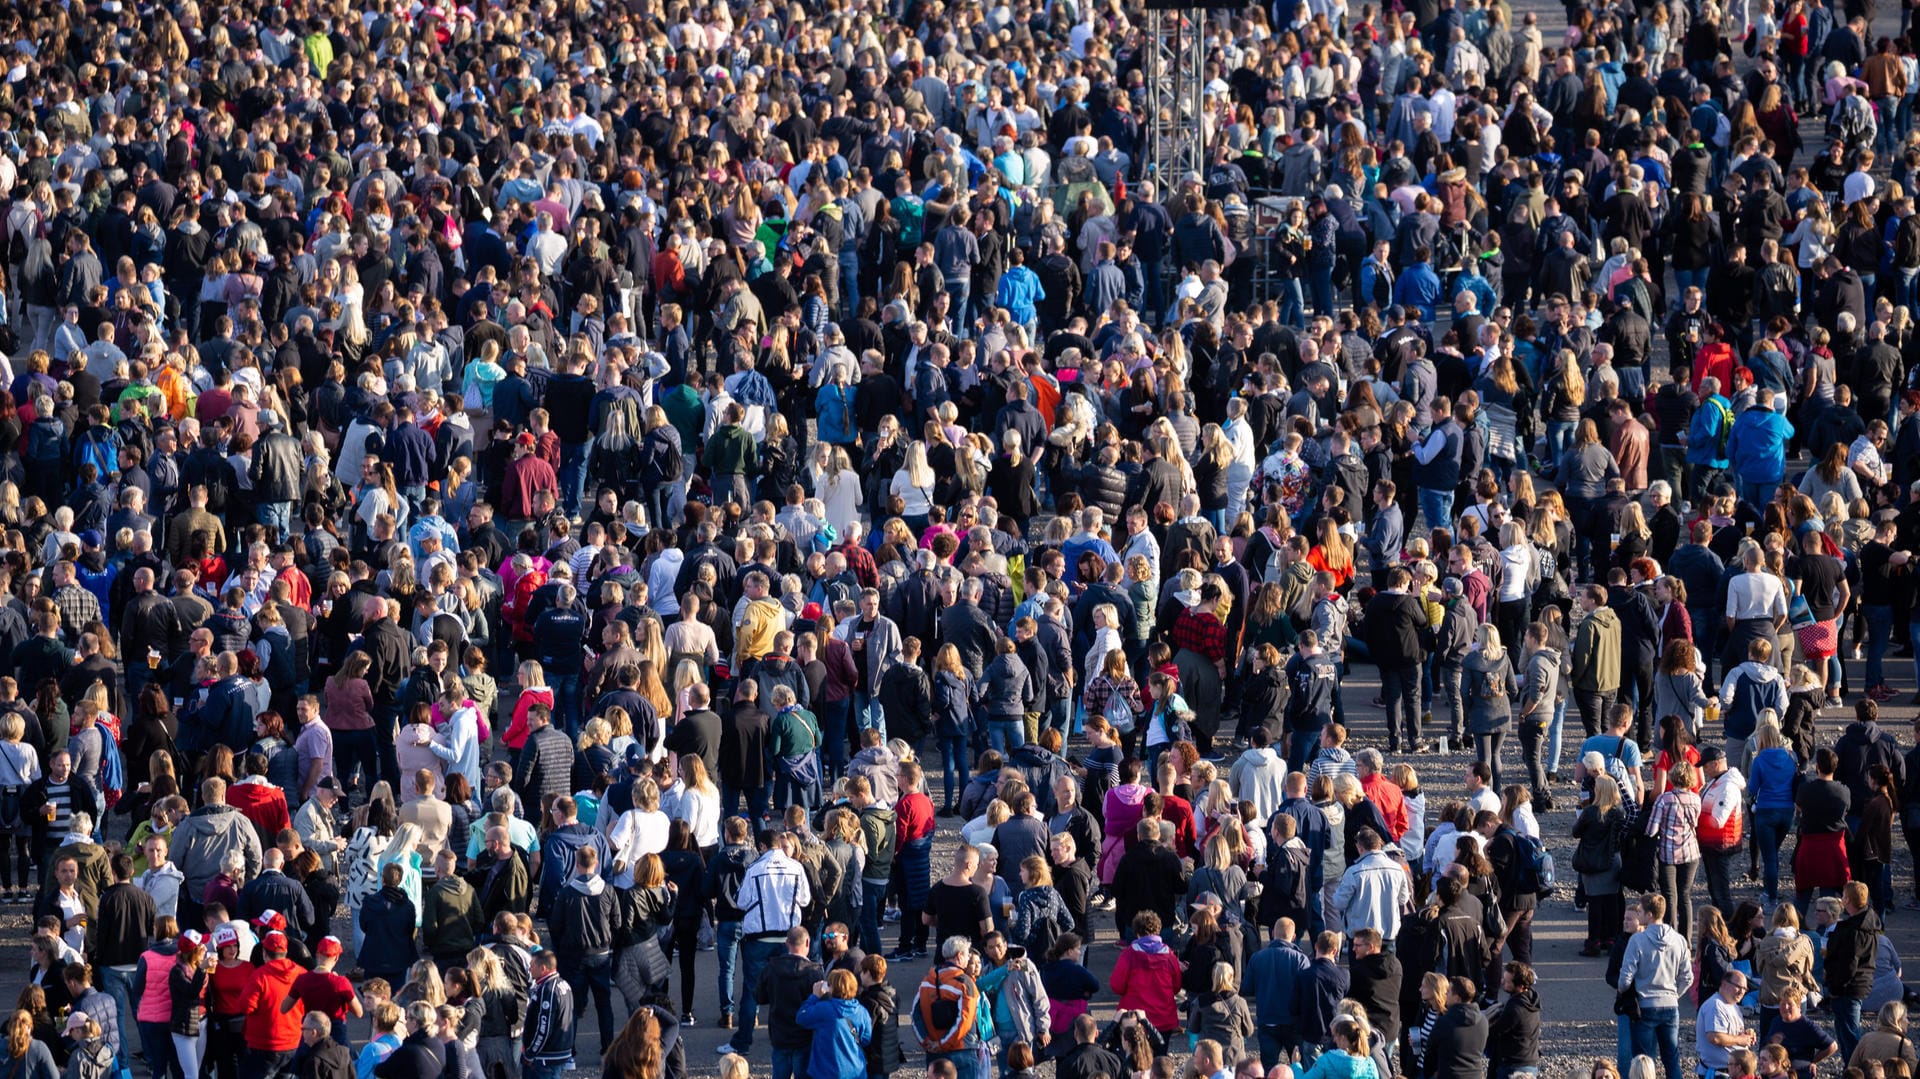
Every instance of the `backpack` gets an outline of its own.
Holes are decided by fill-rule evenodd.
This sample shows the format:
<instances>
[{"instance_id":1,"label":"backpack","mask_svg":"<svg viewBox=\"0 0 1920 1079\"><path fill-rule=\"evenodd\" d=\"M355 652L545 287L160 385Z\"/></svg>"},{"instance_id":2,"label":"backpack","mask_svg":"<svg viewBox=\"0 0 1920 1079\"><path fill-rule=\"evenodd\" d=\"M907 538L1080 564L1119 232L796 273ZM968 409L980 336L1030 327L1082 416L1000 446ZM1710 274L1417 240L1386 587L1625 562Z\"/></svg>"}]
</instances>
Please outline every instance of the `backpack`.
<instances>
[{"instance_id":1,"label":"backpack","mask_svg":"<svg viewBox=\"0 0 1920 1079\"><path fill-rule=\"evenodd\" d=\"M930 971L919 987L917 1005L922 1027L926 1033L921 1037L922 1048L930 1056L954 1053L967 1048L967 1040L974 1032L979 1020L979 992L972 978L961 969L950 967L937 967Z\"/></svg>"},{"instance_id":2,"label":"backpack","mask_svg":"<svg viewBox=\"0 0 1920 1079\"><path fill-rule=\"evenodd\" d=\"M100 739L102 747L99 777L103 810L110 810L120 801L125 791L126 779L125 766L116 737L104 727L100 727Z\"/></svg>"},{"instance_id":3,"label":"backpack","mask_svg":"<svg viewBox=\"0 0 1920 1079\"><path fill-rule=\"evenodd\" d=\"M1555 868L1552 855L1539 840L1512 829L1511 839L1515 850L1515 859L1512 867L1513 881L1517 894L1549 895L1555 888Z\"/></svg>"},{"instance_id":4,"label":"backpack","mask_svg":"<svg viewBox=\"0 0 1920 1079\"><path fill-rule=\"evenodd\" d=\"M1708 402L1715 410L1718 422L1713 460L1727 460L1731 431L1735 418L1729 406L1717 399L1709 398Z\"/></svg>"}]
</instances>

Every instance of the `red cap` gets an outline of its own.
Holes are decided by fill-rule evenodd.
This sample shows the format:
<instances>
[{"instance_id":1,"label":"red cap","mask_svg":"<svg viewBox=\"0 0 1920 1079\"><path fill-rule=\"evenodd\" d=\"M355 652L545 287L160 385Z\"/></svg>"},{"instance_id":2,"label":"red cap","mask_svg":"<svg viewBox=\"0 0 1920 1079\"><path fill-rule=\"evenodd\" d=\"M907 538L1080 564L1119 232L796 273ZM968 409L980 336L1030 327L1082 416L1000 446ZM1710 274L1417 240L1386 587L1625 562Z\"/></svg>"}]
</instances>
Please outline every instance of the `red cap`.
<instances>
[{"instance_id":1,"label":"red cap","mask_svg":"<svg viewBox=\"0 0 1920 1079\"><path fill-rule=\"evenodd\" d=\"M267 933L263 939L263 946L266 951L284 953L288 947L288 941L285 933L276 930Z\"/></svg>"},{"instance_id":2,"label":"red cap","mask_svg":"<svg viewBox=\"0 0 1920 1079\"><path fill-rule=\"evenodd\" d=\"M536 440L534 435L529 432L523 432L516 437L517 444L524 447L532 447L536 445Z\"/></svg>"},{"instance_id":3,"label":"red cap","mask_svg":"<svg viewBox=\"0 0 1920 1079\"><path fill-rule=\"evenodd\" d=\"M331 936L326 936L318 943L315 949L317 955L323 957L337 958L343 954L343 945L338 938Z\"/></svg>"}]
</instances>

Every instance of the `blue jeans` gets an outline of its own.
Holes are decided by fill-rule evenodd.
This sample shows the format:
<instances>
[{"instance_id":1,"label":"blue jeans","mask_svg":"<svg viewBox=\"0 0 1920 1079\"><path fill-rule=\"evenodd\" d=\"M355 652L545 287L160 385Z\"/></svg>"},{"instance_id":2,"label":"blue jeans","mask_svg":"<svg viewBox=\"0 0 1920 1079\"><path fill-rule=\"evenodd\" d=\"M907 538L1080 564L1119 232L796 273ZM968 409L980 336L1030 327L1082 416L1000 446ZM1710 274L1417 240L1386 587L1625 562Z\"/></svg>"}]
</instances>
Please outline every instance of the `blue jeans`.
<instances>
[{"instance_id":1,"label":"blue jeans","mask_svg":"<svg viewBox=\"0 0 1920 1079\"><path fill-rule=\"evenodd\" d=\"M1746 502L1757 511L1767 505L1771 501L1775 488L1780 484L1778 480L1754 482L1742 479L1736 482L1740 499Z\"/></svg>"},{"instance_id":2,"label":"blue jeans","mask_svg":"<svg viewBox=\"0 0 1920 1079\"><path fill-rule=\"evenodd\" d=\"M719 996L723 1010L730 1012L734 1009L735 967L741 948L742 923L738 921L720 921L715 924L715 938L719 983Z\"/></svg>"},{"instance_id":3,"label":"blue jeans","mask_svg":"<svg viewBox=\"0 0 1920 1079\"><path fill-rule=\"evenodd\" d=\"M267 528L271 537L277 540L286 537L290 530L293 502L261 502L256 505L256 515L258 522Z\"/></svg>"},{"instance_id":4,"label":"blue jeans","mask_svg":"<svg viewBox=\"0 0 1920 1079\"><path fill-rule=\"evenodd\" d=\"M1418 503L1427 528L1451 528L1451 511L1454 500L1454 491L1438 491L1420 487L1418 491Z\"/></svg>"},{"instance_id":5,"label":"blue jeans","mask_svg":"<svg viewBox=\"0 0 1920 1079\"><path fill-rule=\"evenodd\" d=\"M1297 330L1305 326L1304 296L1301 281L1295 277L1279 281L1278 299L1280 307L1279 316L1282 323Z\"/></svg>"},{"instance_id":6,"label":"blue jeans","mask_svg":"<svg viewBox=\"0 0 1920 1079\"><path fill-rule=\"evenodd\" d=\"M941 736L937 740L941 761L945 806L956 806L968 780L967 740L964 735L951 736Z\"/></svg>"},{"instance_id":7,"label":"blue jeans","mask_svg":"<svg viewBox=\"0 0 1920 1079\"><path fill-rule=\"evenodd\" d=\"M859 293L858 282L860 263L857 255L851 255L843 252L839 258L840 289L845 319L851 319L858 310Z\"/></svg>"},{"instance_id":8,"label":"blue jeans","mask_svg":"<svg viewBox=\"0 0 1920 1079\"><path fill-rule=\"evenodd\" d=\"M1259 1051L1263 1067L1270 1070L1293 1052L1298 1040L1293 1028L1282 1026L1258 1026L1257 1031Z\"/></svg>"},{"instance_id":9,"label":"blue jeans","mask_svg":"<svg viewBox=\"0 0 1920 1079\"><path fill-rule=\"evenodd\" d=\"M1302 770L1306 763L1311 760L1317 749L1317 745L1321 735L1321 728L1317 728L1310 730L1297 730L1292 733L1286 760L1289 772Z\"/></svg>"},{"instance_id":10,"label":"blue jeans","mask_svg":"<svg viewBox=\"0 0 1920 1079\"><path fill-rule=\"evenodd\" d=\"M165 1076L181 1079L179 1065L174 1051L169 1024L164 1022L142 1022L137 1023L138 1035L149 1070L149 1074L155 1079Z\"/></svg>"},{"instance_id":11,"label":"blue jeans","mask_svg":"<svg viewBox=\"0 0 1920 1079\"><path fill-rule=\"evenodd\" d=\"M809 1049L782 1049L777 1047L772 1049L772 1079L807 1079Z\"/></svg>"},{"instance_id":12,"label":"blue jeans","mask_svg":"<svg viewBox=\"0 0 1920 1079\"><path fill-rule=\"evenodd\" d=\"M1662 1063L1666 1079L1682 1079L1679 1069L1678 1030L1678 1007L1655 1008L1643 1006L1641 1018L1632 1022L1633 1049L1637 1055L1657 1056Z\"/></svg>"},{"instance_id":13,"label":"blue jeans","mask_svg":"<svg viewBox=\"0 0 1920 1079\"><path fill-rule=\"evenodd\" d=\"M1062 697L1051 702L1046 710L1042 713L1041 726L1042 731L1050 728L1060 732L1064 741L1074 733L1070 730L1074 721L1074 703L1070 697Z\"/></svg>"},{"instance_id":14,"label":"blue jeans","mask_svg":"<svg viewBox=\"0 0 1920 1079\"><path fill-rule=\"evenodd\" d=\"M1333 282L1334 263L1330 262L1323 265L1308 264L1308 278L1312 293L1314 309L1317 314L1333 317L1336 313L1334 305L1335 293Z\"/></svg>"},{"instance_id":15,"label":"blue jeans","mask_svg":"<svg viewBox=\"0 0 1920 1079\"><path fill-rule=\"evenodd\" d=\"M930 1055L928 1059L929 1066L936 1060L944 1059L952 1063L955 1069L956 1079L987 1079L983 1072L980 1051L976 1048L968 1048L954 1053L943 1055Z\"/></svg>"},{"instance_id":16,"label":"blue jeans","mask_svg":"<svg viewBox=\"0 0 1920 1079\"><path fill-rule=\"evenodd\" d=\"M1577 422L1548 420L1546 427L1547 455L1550 462L1557 464L1562 454L1571 447L1577 426Z\"/></svg>"},{"instance_id":17,"label":"blue jeans","mask_svg":"<svg viewBox=\"0 0 1920 1079\"><path fill-rule=\"evenodd\" d=\"M750 825L757 829L759 822L766 818L769 804L768 792L765 786L743 790L724 783L721 786L722 811L725 816L737 816L743 797L745 802Z\"/></svg>"},{"instance_id":18,"label":"blue jeans","mask_svg":"<svg viewBox=\"0 0 1920 1079\"><path fill-rule=\"evenodd\" d=\"M862 879L861 884L861 903L859 919L860 946L868 954L882 954L880 938L881 911L884 906L888 885L887 881L870 881Z\"/></svg>"},{"instance_id":19,"label":"blue jeans","mask_svg":"<svg viewBox=\"0 0 1920 1079\"><path fill-rule=\"evenodd\" d=\"M856 690L850 698L850 714L853 722L861 732L871 729L884 730L884 713L879 703L869 692Z\"/></svg>"},{"instance_id":20,"label":"blue jeans","mask_svg":"<svg viewBox=\"0 0 1920 1079\"><path fill-rule=\"evenodd\" d=\"M1794 813L1793 808L1757 809L1752 813L1755 838L1760 850L1763 869L1763 892L1770 900L1777 899L1779 892L1779 864L1780 846L1793 827Z\"/></svg>"},{"instance_id":21,"label":"blue jeans","mask_svg":"<svg viewBox=\"0 0 1920 1079\"><path fill-rule=\"evenodd\" d=\"M947 292L951 299L948 316L950 332L956 337L965 340L968 336L969 321L968 308L970 296L970 282L961 282L947 284Z\"/></svg>"},{"instance_id":22,"label":"blue jeans","mask_svg":"<svg viewBox=\"0 0 1920 1079\"><path fill-rule=\"evenodd\" d=\"M578 515L584 486L587 460L591 444L590 440L586 442L561 444L561 463L558 472L560 505L569 517Z\"/></svg>"},{"instance_id":23,"label":"blue jeans","mask_svg":"<svg viewBox=\"0 0 1920 1079\"><path fill-rule=\"evenodd\" d=\"M555 1064L547 1064L528 1061L522 1061L522 1073L523 1079L563 1079L570 1069L572 1062L566 1062Z\"/></svg>"},{"instance_id":24,"label":"blue jeans","mask_svg":"<svg viewBox=\"0 0 1920 1079\"><path fill-rule=\"evenodd\" d=\"M1870 690L1885 683L1884 658L1889 646L1892 627L1892 607L1885 605L1863 605L1862 611L1867 629L1865 687Z\"/></svg>"},{"instance_id":25,"label":"blue jeans","mask_svg":"<svg viewBox=\"0 0 1920 1079\"><path fill-rule=\"evenodd\" d=\"M1920 268L1911 269L1896 267L1894 271L1898 277L1896 289L1896 305L1911 307L1920 302L1920 290L1916 290L1916 283L1920 281Z\"/></svg>"},{"instance_id":26,"label":"blue jeans","mask_svg":"<svg viewBox=\"0 0 1920 1079\"><path fill-rule=\"evenodd\" d=\"M547 680L554 693L553 720L567 732L570 740L577 739L581 722L580 714L581 676L579 672L556 673L549 666L546 671Z\"/></svg>"},{"instance_id":27,"label":"blue jeans","mask_svg":"<svg viewBox=\"0 0 1920 1079\"><path fill-rule=\"evenodd\" d=\"M1835 1034L1843 1059L1849 1059L1862 1036L1862 999L1843 996L1835 994L1831 1001L1834 1016Z\"/></svg>"},{"instance_id":28,"label":"blue jeans","mask_svg":"<svg viewBox=\"0 0 1920 1079\"><path fill-rule=\"evenodd\" d=\"M1025 743L1025 725L1023 717L1006 718L1002 717L991 717L986 721L988 746L1005 756Z\"/></svg>"},{"instance_id":29,"label":"blue jeans","mask_svg":"<svg viewBox=\"0 0 1920 1079\"><path fill-rule=\"evenodd\" d=\"M736 1052L745 1057L752 1047L758 1007L754 990L757 985L762 971L770 960L785 950L784 939L761 939L742 942L742 970L740 1002L736 1015L735 1031L731 1044Z\"/></svg>"},{"instance_id":30,"label":"blue jeans","mask_svg":"<svg viewBox=\"0 0 1920 1079\"><path fill-rule=\"evenodd\" d=\"M1706 268L1696 270L1682 270L1678 269L1674 271L1677 282L1677 286L1674 298L1676 305L1683 300L1685 291L1689 286L1704 289L1709 274Z\"/></svg>"},{"instance_id":31,"label":"blue jeans","mask_svg":"<svg viewBox=\"0 0 1920 1079\"><path fill-rule=\"evenodd\" d=\"M1562 739L1567 706L1567 700L1561 699L1556 702L1549 728L1546 768L1551 773L1558 773L1562 749Z\"/></svg>"},{"instance_id":32,"label":"blue jeans","mask_svg":"<svg viewBox=\"0 0 1920 1079\"><path fill-rule=\"evenodd\" d=\"M587 1009L591 995L599 1025L603 1053L606 1046L610 1044L618 1030L615 1026L612 1005L613 986L612 982L613 958L609 952L560 961L560 974L572 990L577 1043L579 1036L579 1021Z\"/></svg>"},{"instance_id":33,"label":"blue jeans","mask_svg":"<svg viewBox=\"0 0 1920 1079\"><path fill-rule=\"evenodd\" d=\"M853 699L849 698L840 701L819 703L818 712L821 734L822 766L824 775L829 782L845 774L849 745L848 722Z\"/></svg>"},{"instance_id":34,"label":"blue jeans","mask_svg":"<svg viewBox=\"0 0 1920 1079\"><path fill-rule=\"evenodd\" d=\"M1920 618L1912 618L1909 625L1910 641L1920 643ZM1915 648L1914 668L1916 675L1916 681L1920 683L1920 648Z\"/></svg>"},{"instance_id":35,"label":"blue jeans","mask_svg":"<svg viewBox=\"0 0 1920 1079\"><path fill-rule=\"evenodd\" d=\"M131 971L122 973L109 966L98 967L103 990L115 1002L118 1018L121 1045L117 1047L123 1061L130 1057L136 1021L130 994Z\"/></svg>"}]
</instances>

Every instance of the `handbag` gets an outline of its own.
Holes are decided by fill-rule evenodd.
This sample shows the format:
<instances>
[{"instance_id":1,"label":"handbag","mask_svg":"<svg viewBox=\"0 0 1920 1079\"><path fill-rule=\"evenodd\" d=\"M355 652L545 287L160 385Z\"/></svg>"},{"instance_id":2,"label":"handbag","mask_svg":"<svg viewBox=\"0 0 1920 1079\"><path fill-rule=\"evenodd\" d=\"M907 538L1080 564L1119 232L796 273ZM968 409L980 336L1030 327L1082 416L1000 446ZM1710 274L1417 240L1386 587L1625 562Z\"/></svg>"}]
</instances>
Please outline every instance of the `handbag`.
<instances>
[{"instance_id":1,"label":"handbag","mask_svg":"<svg viewBox=\"0 0 1920 1079\"><path fill-rule=\"evenodd\" d=\"M1639 1021L1642 1016L1641 1006L1636 990L1629 984L1619 989L1616 993L1613 1010L1615 1015L1624 1017L1632 1021Z\"/></svg>"},{"instance_id":2,"label":"handbag","mask_svg":"<svg viewBox=\"0 0 1920 1079\"><path fill-rule=\"evenodd\" d=\"M1813 625L1817 621L1811 611L1810 606L1803 593L1799 588L1795 586L1789 606L1789 622L1794 629L1798 629Z\"/></svg>"}]
</instances>

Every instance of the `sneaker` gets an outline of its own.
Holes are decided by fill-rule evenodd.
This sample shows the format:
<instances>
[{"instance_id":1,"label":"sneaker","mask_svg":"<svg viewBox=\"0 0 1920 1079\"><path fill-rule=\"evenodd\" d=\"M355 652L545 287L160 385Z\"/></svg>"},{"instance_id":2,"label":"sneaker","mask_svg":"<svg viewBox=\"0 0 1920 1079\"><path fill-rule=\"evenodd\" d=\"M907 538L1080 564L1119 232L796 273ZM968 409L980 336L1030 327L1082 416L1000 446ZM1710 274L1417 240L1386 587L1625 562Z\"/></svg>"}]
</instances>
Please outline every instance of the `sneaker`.
<instances>
[{"instance_id":1,"label":"sneaker","mask_svg":"<svg viewBox=\"0 0 1920 1079\"><path fill-rule=\"evenodd\" d=\"M735 1049L729 1041L722 1041L715 1048L715 1054L719 1056L734 1055L738 1055L745 1056L746 1054L739 1050Z\"/></svg>"},{"instance_id":2,"label":"sneaker","mask_svg":"<svg viewBox=\"0 0 1920 1079\"><path fill-rule=\"evenodd\" d=\"M891 963L910 961L916 957L916 953L911 949L902 947L887 955L886 958Z\"/></svg>"},{"instance_id":3,"label":"sneaker","mask_svg":"<svg viewBox=\"0 0 1920 1079\"><path fill-rule=\"evenodd\" d=\"M730 1008L722 1008L717 1026L720 1029L731 1029L733 1026L733 1010Z\"/></svg>"},{"instance_id":4,"label":"sneaker","mask_svg":"<svg viewBox=\"0 0 1920 1079\"><path fill-rule=\"evenodd\" d=\"M681 1027L692 1027L697 1026L695 1015L692 1011L686 1011L681 1018Z\"/></svg>"},{"instance_id":5,"label":"sneaker","mask_svg":"<svg viewBox=\"0 0 1920 1079\"><path fill-rule=\"evenodd\" d=\"M1855 644L1851 651L1851 659L1857 661L1864 660L1864 646L1861 644Z\"/></svg>"},{"instance_id":6,"label":"sneaker","mask_svg":"<svg viewBox=\"0 0 1920 1079\"><path fill-rule=\"evenodd\" d=\"M1827 697L1824 705L1828 708L1839 708L1843 706L1842 698L1836 695Z\"/></svg>"},{"instance_id":7,"label":"sneaker","mask_svg":"<svg viewBox=\"0 0 1920 1079\"><path fill-rule=\"evenodd\" d=\"M901 911L897 908L888 908L884 914L884 920L888 922L899 922L901 919Z\"/></svg>"}]
</instances>

